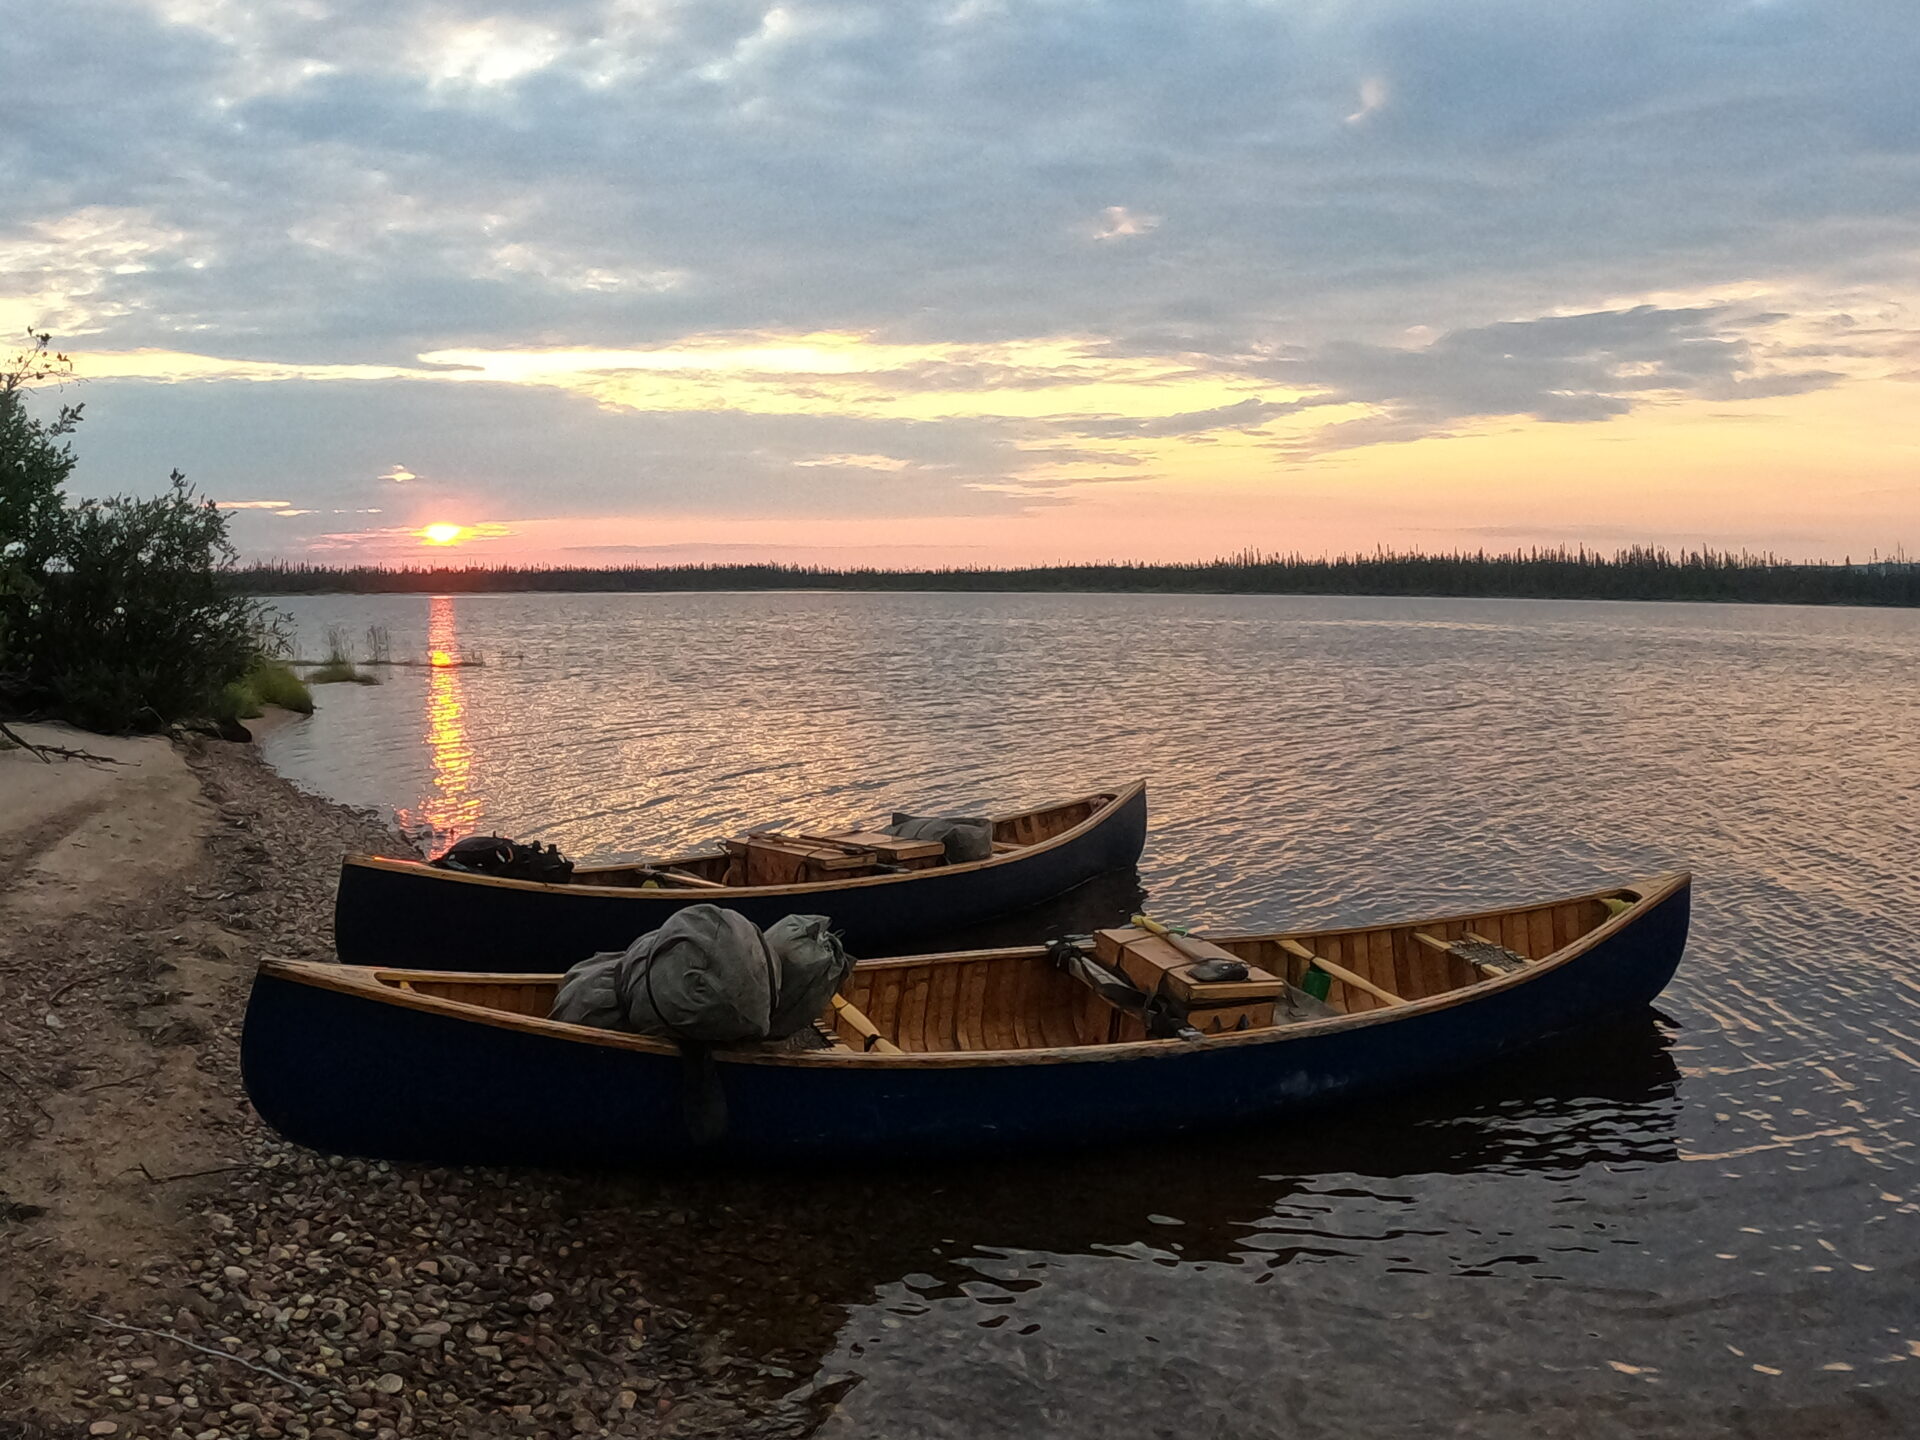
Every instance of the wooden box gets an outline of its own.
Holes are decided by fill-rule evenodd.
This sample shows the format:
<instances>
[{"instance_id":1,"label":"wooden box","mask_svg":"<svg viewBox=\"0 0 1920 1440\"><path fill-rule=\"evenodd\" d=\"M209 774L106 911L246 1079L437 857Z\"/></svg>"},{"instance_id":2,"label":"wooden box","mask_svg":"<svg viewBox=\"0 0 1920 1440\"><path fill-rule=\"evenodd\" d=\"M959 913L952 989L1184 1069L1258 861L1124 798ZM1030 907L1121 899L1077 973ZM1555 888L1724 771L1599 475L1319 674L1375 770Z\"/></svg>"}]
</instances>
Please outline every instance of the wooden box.
<instances>
[{"instance_id":1,"label":"wooden box","mask_svg":"<svg viewBox=\"0 0 1920 1440\"><path fill-rule=\"evenodd\" d=\"M941 842L911 839L873 832L851 832L834 835L830 838L869 849L884 863L897 864L909 869L929 868L944 862L945 848Z\"/></svg>"},{"instance_id":2,"label":"wooden box","mask_svg":"<svg viewBox=\"0 0 1920 1440\"><path fill-rule=\"evenodd\" d=\"M849 854L837 848L800 842L777 841L755 837L747 840L727 840L724 846L738 863L741 878L736 883L751 886L788 885L856 875L872 868L874 857L866 854Z\"/></svg>"},{"instance_id":3,"label":"wooden box","mask_svg":"<svg viewBox=\"0 0 1920 1440\"><path fill-rule=\"evenodd\" d=\"M1097 959L1124 974L1135 986L1150 994L1162 991L1188 1010L1190 1023L1207 1034L1272 1025L1275 1006L1285 987L1281 978L1250 964L1246 981L1196 982L1190 973L1197 962L1169 940L1132 926L1095 932L1095 951ZM1208 960L1233 961L1239 958L1222 948L1204 941L1188 939L1186 943Z\"/></svg>"}]
</instances>

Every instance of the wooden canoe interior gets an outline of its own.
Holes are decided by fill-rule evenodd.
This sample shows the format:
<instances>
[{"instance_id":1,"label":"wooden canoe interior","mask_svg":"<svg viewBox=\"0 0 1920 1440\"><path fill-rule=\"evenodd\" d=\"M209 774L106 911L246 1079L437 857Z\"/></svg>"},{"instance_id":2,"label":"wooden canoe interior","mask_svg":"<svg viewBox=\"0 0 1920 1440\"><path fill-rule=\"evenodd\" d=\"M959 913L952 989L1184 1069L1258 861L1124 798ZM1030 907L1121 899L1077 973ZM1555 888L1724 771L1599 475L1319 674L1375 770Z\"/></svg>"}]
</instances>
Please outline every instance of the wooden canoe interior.
<instances>
[{"instance_id":1,"label":"wooden canoe interior","mask_svg":"<svg viewBox=\"0 0 1920 1440\"><path fill-rule=\"evenodd\" d=\"M722 850L697 852L651 862L602 867L578 867L571 880L578 885L704 889L723 886L807 883L834 877L793 862L793 857L810 849L807 845L758 844L754 856ZM1116 793L1104 793L993 819L995 858L1048 842L1085 822L1119 799ZM873 828L856 826L819 831L826 838L860 836ZM833 873L846 878L877 871L833 864ZM819 855L831 855L832 847L813 847ZM788 827L811 835L807 826Z\"/></svg>"},{"instance_id":2,"label":"wooden canoe interior","mask_svg":"<svg viewBox=\"0 0 1920 1440\"><path fill-rule=\"evenodd\" d=\"M1146 1039L1142 1024L1054 966L1037 947L882 960L858 965L841 991L853 1013L835 1007L819 1024L836 1045L822 1055L872 1049L863 1018L888 1046L912 1055L1069 1048ZM1479 938L1535 962L1565 948L1610 918L1614 910L1601 899L1584 898L1448 920L1295 935L1217 938L1214 943L1299 987L1310 965L1286 941L1410 1004L1489 979L1466 960L1434 945ZM416 972L402 979L381 979L417 993L511 1014L545 1018L558 990L558 977L429 977ZM1370 1013L1392 1003L1336 977L1330 983L1326 1002L1345 1015ZM1614 903L1641 898L1621 890Z\"/></svg>"}]
</instances>

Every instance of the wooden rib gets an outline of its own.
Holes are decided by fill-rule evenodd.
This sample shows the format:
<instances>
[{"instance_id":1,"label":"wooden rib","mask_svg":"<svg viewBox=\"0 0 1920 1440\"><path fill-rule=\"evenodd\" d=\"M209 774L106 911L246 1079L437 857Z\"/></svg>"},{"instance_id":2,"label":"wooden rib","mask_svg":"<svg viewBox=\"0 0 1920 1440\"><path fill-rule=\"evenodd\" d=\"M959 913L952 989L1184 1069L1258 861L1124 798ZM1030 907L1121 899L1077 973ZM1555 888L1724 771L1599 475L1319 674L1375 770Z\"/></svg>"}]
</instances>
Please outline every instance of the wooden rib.
<instances>
[{"instance_id":1,"label":"wooden rib","mask_svg":"<svg viewBox=\"0 0 1920 1440\"><path fill-rule=\"evenodd\" d=\"M1021 1049L1036 1048L1031 1031L1032 1017L1032 966L1015 962L1016 970L1009 992L1012 1003L1012 1030L1016 1047Z\"/></svg>"},{"instance_id":2,"label":"wooden rib","mask_svg":"<svg viewBox=\"0 0 1920 1440\"><path fill-rule=\"evenodd\" d=\"M1411 931L1397 928L1392 932L1395 949L1395 982L1392 988L1412 1002L1423 999L1429 994L1427 984L1427 950L1413 940Z\"/></svg>"},{"instance_id":3,"label":"wooden rib","mask_svg":"<svg viewBox=\"0 0 1920 1440\"><path fill-rule=\"evenodd\" d=\"M1389 992L1404 994L1407 987L1402 984L1395 967L1395 958L1392 933L1387 930L1376 930L1370 937L1370 964L1367 975Z\"/></svg>"},{"instance_id":4,"label":"wooden rib","mask_svg":"<svg viewBox=\"0 0 1920 1440\"><path fill-rule=\"evenodd\" d=\"M930 1051L950 1051L958 1049L956 1017L955 1013L960 976L958 966L947 965L932 967L923 1035L926 1049Z\"/></svg>"},{"instance_id":5,"label":"wooden rib","mask_svg":"<svg viewBox=\"0 0 1920 1440\"><path fill-rule=\"evenodd\" d=\"M1530 958L1539 959L1551 954L1557 947L1553 940L1552 919L1549 909L1537 908L1528 912L1528 925L1532 948L1528 953Z\"/></svg>"},{"instance_id":6,"label":"wooden rib","mask_svg":"<svg viewBox=\"0 0 1920 1440\"><path fill-rule=\"evenodd\" d=\"M1339 985L1342 1008L1349 1013L1361 1014L1378 1008L1378 1002L1366 991L1348 983L1340 974L1331 971ZM1366 936L1363 932L1344 936L1332 955L1332 963L1337 967L1344 967L1345 973L1358 974L1350 968L1354 961L1364 955Z\"/></svg>"},{"instance_id":7,"label":"wooden rib","mask_svg":"<svg viewBox=\"0 0 1920 1440\"><path fill-rule=\"evenodd\" d=\"M987 1049L984 1019L989 965L985 963L977 963L965 967L961 982L957 1018L957 1047L961 1052Z\"/></svg>"},{"instance_id":8,"label":"wooden rib","mask_svg":"<svg viewBox=\"0 0 1920 1440\"><path fill-rule=\"evenodd\" d=\"M1560 948L1579 939L1586 931L1583 915L1583 908L1579 902L1564 903L1557 908L1558 928L1562 936Z\"/></svg>"},{"instance_id":9,"label":"wooden rib","mask_svg":"<svg viewBox=\"0 0 1920 1440\"><path fill-rule=\"evenodd\" d=\"M876 975L872 993L866 1011L883 1033L891 1034L895 1030L902 997L902 973L898 971L886 971Z\"/></svg>"},{"instance_id":10,"label":"wooden rib","mask_svg":"<svg viewBox=\"0 0 1920 1440\"><path fill-rule=\"evenodd\" d=\"M1365 1004L1370 1003L1364 995L1348 987L1329 973L1331 982L1326 998L1328 1002L1335 1005L1345 1013L1357 1013ZM1344 936L1331 936L1316 940L1310 953L1316 956L1325 955L1337 962L1344 958ZM1303 978L1311 964L1302 962Z\"/></svg>"},{"instance_id":11,"label":"wooden rib","mask_svg":"<svg viewBox=\"0 0 1920 1440\"><path fill-rule=\"evenodd\" d=\"M1437 952L1427 944L1422 931L1410 930L1412 970L1417 978L1419 997L1423 999L1452 988L1451 969L1446 960L1445 941L1441 941L1442 948Z\"/></svg>"},{"instance_id":12,"label":"wooden rib","mask_svg":"<svg viewBox=\"0 0 1920 1440\"><path fill-rule=\"evenodd\" d=\"M1023 971L1017 961L1003 958L992 963L986 998L985 1025L989 1048L999 1050L1020 1048L1016 1039L1014 1024L1017 979Z\"/></svg>"},{"instance_id":13,"label":"wooden rib","mask_svg":"<svg viewBox=\"0 0 1920 1440\"><path fill-rule=\"evenodd\" d=\"M1522 951L1527 943L1524 932L1524 921L1512 913L1503 913L1495 919L1495 931L1499 937L1499 943L1511 950Z\"/></svg>"},{"instance_id":14,"label":"wooden rib","mask_svg":"<svg viewBox=\"0 0 1920 1440\"><path fill-rule=\"evenodd\" d=\"M1385 1004L1398 1005L1406 1003L1400 996L1348 969L1315 954L1297 941L1282 940L1281 944L1298 957L1312 962L1325 972L1349 986L1360 990Z\"/></svg>"},{"instance_id":15,"label":"wooden rib","mask_svg":"<svg viewBox=\"0 0 1920 1440\"><path fill-rule=\"evenodd\" d=\"M900 1017L894 1031L895 1041L908 1051L923 1052L936 1048L927 1041L926 1026L932 977L931 968L924 967L913 972L910 979L904 982L905 988Z\"/></svg>"},{"instance_id":16,"label":"wooden rib","mask_svg":"<svg viewBox=\"0 0 1920 1440\"><path fill-rule=\"evenodd\" d=\"M1110 1043L1113 1031L1113 1016L1117 1011L1090 987L1081 986L1075 1014L1075 1033L1081 1045Z\"/></svg>"},{"instance_id":17,"label":"wooden rib","mask_svg":"<svg viewBox=\"0 0 1920 1440\"><path fill-rule=\"evenodd\" d=\"M1508 912L1501 917L1506 947L1523 956L1527 955L1531 945L1530 932L1525 912Z\"/></svg>"},{"instance_id":18,"label":"wooden rib","mask_svg":"<svg viewBox=\"0 0 1920 1440\"><path fill-rule=\"evenodd\" d=\"M1047 1044L1053 1048L1071 1047L1080 1043L1075 1022L1076 1008L1080 987L1049 967L1044 973L1042 1024ZM1070 991L1062 985L1073 985Z\"/></svg>"},{"instance_id":19,"label":"wooden rib","mask_svg":"<svg viewBox=\"0 0 1920 1440\"><path fill-rule=\"evenodd\" d=\"M989 1051L1010 1048L1011 1031L1006 1021L1005 1008L1001 1001L1003 963L998 960L985 960L977 967L980 971L980 1002L977 1014L977 1022L980 1039L980 1049Z\"/></svg>"},{"instance_id":20,"label":"wooden rib","mask_svg":"<svg viewBox=\"0 0 1920 1440\"><path fill-rule=\"evenodd\" d=\"M902 1050L886 1038L866 1015L841 996L836 995L831 998L839 1019L846 1021L867 1043L864 1048L874 1053L889 1054L902 1054Z\"/></svg>"}]
</instances>

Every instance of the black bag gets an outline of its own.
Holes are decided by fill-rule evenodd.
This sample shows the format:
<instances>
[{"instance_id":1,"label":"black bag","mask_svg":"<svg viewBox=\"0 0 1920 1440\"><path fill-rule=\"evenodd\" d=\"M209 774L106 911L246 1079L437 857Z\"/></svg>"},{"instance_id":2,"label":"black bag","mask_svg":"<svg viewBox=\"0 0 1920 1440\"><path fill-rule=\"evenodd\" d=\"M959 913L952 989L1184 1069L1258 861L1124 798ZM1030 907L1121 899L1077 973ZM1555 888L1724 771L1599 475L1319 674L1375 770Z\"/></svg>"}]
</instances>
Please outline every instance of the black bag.
<instances>
[{"instance_id":1,"label":"black bag","mask_svg":"<svg viewBox=\"0 0 1920 1440\"><path fill-rule=\"evenodd\" d=\"M575 867L554 846L537 843L522 844L505 836L471 836L457 842L429 863L434 867L501 878L519 879L555 884L568 883Z\"/></svg>"}]
</instances>

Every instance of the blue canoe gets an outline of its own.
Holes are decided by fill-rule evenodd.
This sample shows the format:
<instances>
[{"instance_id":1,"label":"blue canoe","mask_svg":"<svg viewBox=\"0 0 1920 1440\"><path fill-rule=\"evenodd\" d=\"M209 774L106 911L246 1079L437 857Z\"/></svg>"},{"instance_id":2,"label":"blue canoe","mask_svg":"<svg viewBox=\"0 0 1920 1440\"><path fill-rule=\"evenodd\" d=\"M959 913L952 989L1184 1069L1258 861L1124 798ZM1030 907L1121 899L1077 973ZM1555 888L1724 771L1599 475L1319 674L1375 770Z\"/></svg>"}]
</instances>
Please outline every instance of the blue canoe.
<instances>
[{"instance_id":1,"label":"blue canoe","mask_svg":"<svg viewBox=\"0 0 1920 1440\"><path fill-rule=\"evenodd\" d=\"M562 970L593 953L622 949L684 906L707 902L735 910L763 928L794 912L827 914L853 953L882 953L1039 905L1109 871L1129 869L1138 862L1146 831L1146 785L1142 780L1127 787L994 818L994 855L983 861L781 884L742 884L742 857L716 849L643 863L578 868L564 885L507 879L436 868L421 861L352 855L343 862L335 905L335 949L347 964L484 971Z\"/></svg>"},{"instance_id":2,"label":"blue canoe","mask_svg":"<svg viewBox=\"0 0 1920 1440\"><path fill-rule=\"evenodd\" d=\"M726 1049L702 1066L665 1041L545 1020L559 977L370 969L309 962L266 962L257 973L241 1047L246 1090L263 1119L290 1139L322 1151L431 1162L656 1167L700 1157L750 1163L850 1155L894 1157L1143 1138L1257 1121L1320 1105L1429 1088L1481 1065L1575 1032L1642 1016L1673 975L1688 935L1690 876L1679 874L1550 902L1358 929L1214 938L1233 953L1299 986L1311 965L1329 978L1332 1016L1196 1038L1122 1040L1105 1000L1033 946L865 961L854 970L821 1035L831 1049Z\"/></svg>"}]
</instances>

